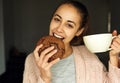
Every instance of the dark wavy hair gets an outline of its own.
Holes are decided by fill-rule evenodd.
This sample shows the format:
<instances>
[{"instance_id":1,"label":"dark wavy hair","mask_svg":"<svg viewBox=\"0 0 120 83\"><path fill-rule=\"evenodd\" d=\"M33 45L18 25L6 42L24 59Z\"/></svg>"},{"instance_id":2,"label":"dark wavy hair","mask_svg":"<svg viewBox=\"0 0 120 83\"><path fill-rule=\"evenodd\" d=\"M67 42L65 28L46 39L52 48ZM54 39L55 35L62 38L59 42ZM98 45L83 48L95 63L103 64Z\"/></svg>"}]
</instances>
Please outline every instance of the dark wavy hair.
<instances>
[{"instance_id":1,"label":"dark wavy hair","mask_svg":"<svg viewBox=\"0 0 120 83\"><path fill-rule=\"evenodd\" d=\"M90 29L88 28L89 26L89 14L87 9L85 5L78 1L72 0L65 0L63 1L59 4L54 12L55 14L55 12L60 6L65 4L69 4L76 8L80 14L80 16L82 19L80 23L79 31L81 28L84 28L84 31L82 32L83 33L78 36L76 36L71 40L70 44L74 46L80 45L84 44L83 40L83 36L89 34Z\"/></svg>"}]
</instances>

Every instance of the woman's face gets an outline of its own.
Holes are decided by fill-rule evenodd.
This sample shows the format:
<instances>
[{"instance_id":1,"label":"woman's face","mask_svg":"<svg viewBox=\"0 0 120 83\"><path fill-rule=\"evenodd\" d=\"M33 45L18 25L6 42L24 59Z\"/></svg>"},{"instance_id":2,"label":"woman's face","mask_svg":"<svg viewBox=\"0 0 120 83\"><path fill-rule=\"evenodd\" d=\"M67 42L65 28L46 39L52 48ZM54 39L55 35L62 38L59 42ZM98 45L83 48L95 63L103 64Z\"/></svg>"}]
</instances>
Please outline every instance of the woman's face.
<instances>
[{"instance_id":1,"label":"woman's face","mask_svg":"<svg viewBox=\"0 0 120 83\"><path fill-rule=\"evenodd\" d=\"M81 34L82 32L81 28L79 31L79 28L81 20L80 14L75 7L69 4L65 4L61 6L56 10L56 11L53 16L50 24L50 30L49 34L59 38L63 39L63 41L64 43L69 45L71 40L75 37L73 36L77 36Z\"/></svg>"}]
</instances>

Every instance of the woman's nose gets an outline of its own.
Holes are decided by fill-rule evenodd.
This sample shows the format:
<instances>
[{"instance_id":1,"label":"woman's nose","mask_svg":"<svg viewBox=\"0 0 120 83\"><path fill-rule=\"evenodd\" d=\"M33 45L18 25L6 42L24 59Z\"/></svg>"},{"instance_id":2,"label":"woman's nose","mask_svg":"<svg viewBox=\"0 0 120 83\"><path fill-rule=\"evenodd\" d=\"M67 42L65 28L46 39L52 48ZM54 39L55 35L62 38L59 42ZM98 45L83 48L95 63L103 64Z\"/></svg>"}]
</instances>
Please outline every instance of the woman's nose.
<instances>
[{"instance_id":1,"label":"woman's nose","mask_svg":"<svg viewBox=\"0 0 120 83\"><path fill-rule=\"evenodd\" d=\"M63 24L60 24L57 28L58 33L59 32L62 32L63 30Z\"/></svg>"}]
</instances>

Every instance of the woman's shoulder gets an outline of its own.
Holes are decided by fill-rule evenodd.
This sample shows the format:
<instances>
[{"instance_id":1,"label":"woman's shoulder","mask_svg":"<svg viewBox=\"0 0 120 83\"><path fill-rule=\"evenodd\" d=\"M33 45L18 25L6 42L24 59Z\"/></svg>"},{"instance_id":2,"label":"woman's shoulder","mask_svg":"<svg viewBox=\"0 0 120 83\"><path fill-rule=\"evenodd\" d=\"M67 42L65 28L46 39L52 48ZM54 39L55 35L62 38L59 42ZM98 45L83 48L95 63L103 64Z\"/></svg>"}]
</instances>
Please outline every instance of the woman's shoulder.
<instances>
[{"instance_id":1,"label":"woman's shoulder","mask_svg":"<svg viewBox=\"0 0 120 83\"><path fill-rule=\"evenodd\" d=\"M86 52L91 54L91 53L87 48L85 45L81 45L77 46L73 46L73 50L75 51L79 51L80 52L81 51L85 53L86 53Z\"/></svg>"},{"instance_id":2,"label":"woman's shoulder","mask_svg":"<svg viewBox=\"0 0 120 83\"><path fill-rule=\"evenodd\" d=\"M29 53L31 54L27 55L25 62L26 65L30 65L29 64L31 65L34 64L34 57L33 53Z\"/></svg>"},{"instance_id":3,"label":"woman's shoulder","mask_svg":"<svg viewBox=\"0 0 120 83\"><path fill-rule=\"evenodd\" d=\"M74 46L73 49L74 53L83 57L85 61L86 60L89 61L87 60L92 60L93 58L93 62L94 61L98 60L97 61L99 60L97 56L95 56L97 55L93 53L88 50L86 46L82 45L78 46Z\"/></svg>"},{"instance_id":4,"label":"woman's shoulder","mask_svg":"<svg viewBox=\"0 0 120 83\"><path fill-rule=\"evenodd\" d=\"M24 72L24 77L27 78L32 81L36 81L36 79L40 78L39 77L39 70L35 62L34 55L33 53L30 53L26 58ZM29 79L29 78L33 78L34 79ZM35 83L37 82L33 82ZM26 83L27 83L27 82L26 81Z\"/></svg>"},{"instance_id":5,"label":"woman's shoulder","mask_svg":"<svg viewBox=\"0 0 120 83\"><path fill-rule=\"evenodd\" d=\"M33 53L31 53L27 55L26 60L32 60L34 58Z\"/></svg>"}]
</instances>

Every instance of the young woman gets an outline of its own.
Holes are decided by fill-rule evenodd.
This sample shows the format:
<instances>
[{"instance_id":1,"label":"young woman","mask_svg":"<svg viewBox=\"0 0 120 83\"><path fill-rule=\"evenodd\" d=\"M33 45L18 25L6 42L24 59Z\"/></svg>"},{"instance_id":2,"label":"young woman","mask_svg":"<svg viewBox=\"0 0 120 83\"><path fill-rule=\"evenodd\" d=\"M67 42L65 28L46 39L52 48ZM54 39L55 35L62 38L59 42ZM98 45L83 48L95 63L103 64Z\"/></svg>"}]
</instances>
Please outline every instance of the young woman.
<instances>
[{"instance_id":1,"label":"young woman","mask_svg":"<svg viewBox=\"0 0 120 83\"><path fill-rule=\"evenodd\" d=\"M120 70L118 66L120 49L120 35L117 35L117 32L115 31L112 33L117 36L113 41L111 45L112 50L109 53L110 60L109 61L109 71L106 71L106 69L104 66L97 57L96 55L88 51L86 47L83 45L81 45L83 34L84 36L88 29L88 24L89 16L88 12L85 6L81 3L77 1L65 1L59 5L55 11L51 20L49 31L49 35L57 37L63 39L63 41L65 45L65 54L64 54L62 59L60 60L59 58L51 62L48 62L48 60L51 56L57 52L57 49L53 50L55 48L52 46L44 50L39 56L38 51L43 45L42 44L36 47L33 53L29 54L27 58L26 59L24 74L23 79L23 83L119 83L120 81Z\"/></svg>"}]
</instances>

